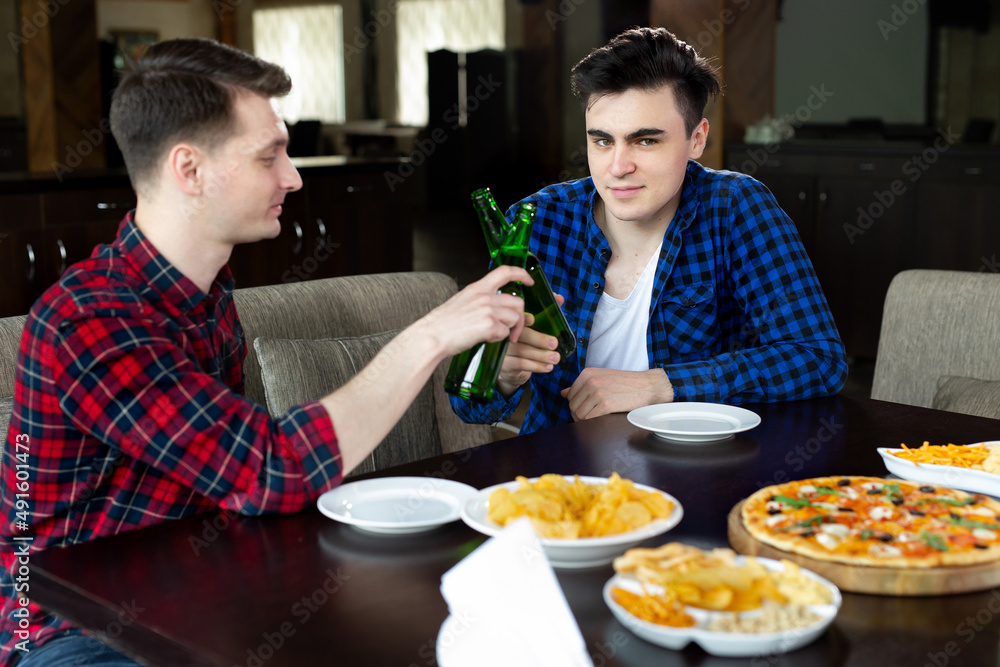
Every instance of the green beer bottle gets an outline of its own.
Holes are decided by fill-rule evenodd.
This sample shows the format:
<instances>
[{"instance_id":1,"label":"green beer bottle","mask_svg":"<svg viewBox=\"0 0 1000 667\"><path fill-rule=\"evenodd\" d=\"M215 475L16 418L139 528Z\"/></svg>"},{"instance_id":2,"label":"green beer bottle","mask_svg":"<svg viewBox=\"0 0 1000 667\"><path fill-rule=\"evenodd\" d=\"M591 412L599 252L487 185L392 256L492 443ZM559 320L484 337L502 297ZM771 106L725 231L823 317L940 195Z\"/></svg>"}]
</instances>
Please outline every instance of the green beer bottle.
<instances>
[{"instance_id":1,"label":"green beer bottle","mask_svg":"<svg viewBox=\"0 0 1000 667\"><path fill-rule=\"evenodd\" d=\"M533 285L524 287L525 309L534 316L535 321L531 328L542 333L556 337L558 341L556 350L563 361L576 350L576 337L558 304L552 289L535 255L529 252L525 268L534 281ZM473 203L481 222L491 257L495 258L504 237L511 232L512 227L498 207L488 187L472 192Z\"/></svg>"},{"instance_id":2,"label":"green beer bottle","mask_svg":"<svg viewBox=\"0 0 1000 667\"><path fill-rule=\"evenodd\" d=\"M508 338L501 341L489 343L483 342L453 357L445 382L445 391L463 398L486 402L492 399L495 386L509 342ZM535 207L531 204L524 204L519 211L516 222L497 250L494 264L525 267ZM522 283L512 282L501 288L499 292L524 297Z\"/></svg>"}]
</instances>

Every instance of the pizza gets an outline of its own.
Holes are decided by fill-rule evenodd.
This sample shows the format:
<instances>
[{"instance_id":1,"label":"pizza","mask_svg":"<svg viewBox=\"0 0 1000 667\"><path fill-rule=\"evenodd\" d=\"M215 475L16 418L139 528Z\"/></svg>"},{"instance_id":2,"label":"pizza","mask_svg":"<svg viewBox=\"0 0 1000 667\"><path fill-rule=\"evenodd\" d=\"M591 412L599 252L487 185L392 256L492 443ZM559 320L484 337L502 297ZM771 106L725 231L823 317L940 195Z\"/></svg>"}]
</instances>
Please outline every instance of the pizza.
<instances>
[{"instance_id":1,"label":"pizza","mask_svg":"<svg viewBox=\"0 0 1000 667\"><path fill-rule=\"evenodd\" d=\"M1000 559L1000 503L989 497L938 486L893 479L853 476L836 476L795 481L763 488L748 497L741 510L743 524L752 537L776 548L818 560L855 565L893 567L927 568L979 564Z\"/></svg>"}]
</instances>

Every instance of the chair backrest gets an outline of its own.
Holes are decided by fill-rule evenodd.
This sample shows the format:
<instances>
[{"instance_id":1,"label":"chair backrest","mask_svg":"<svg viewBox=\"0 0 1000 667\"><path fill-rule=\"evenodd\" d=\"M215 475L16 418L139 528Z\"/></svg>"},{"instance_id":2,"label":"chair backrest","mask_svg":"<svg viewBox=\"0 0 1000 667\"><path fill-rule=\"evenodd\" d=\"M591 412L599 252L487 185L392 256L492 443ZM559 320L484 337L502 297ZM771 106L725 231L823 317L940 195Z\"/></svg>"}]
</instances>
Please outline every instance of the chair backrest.
<instances>
[{"instance_id":1,"label":"chair backrest","mask_svg":"<svg viewBox=\"0 0 1000 667\"><path fill-rule=\"evenodd\" d=\"M26 320L26 316L14 316L0 319L0 457L3 456L12 407L17 358L22 331Z\"/></svg>"},{"instance_id":2,"label":"chair backrest","mask_svg":"<svg viewBox=\"0 0 1000 667\"><path fill-rule=\"evenodd\" d=\"M264 389L260 361L254 343L255 339L306 340L361 338L404 328L457 292L456 282L445 274L426 272L399 273L349 276L236 290L235 299L249 349L244 365L247 396L264 406L269 404ZM495 439L489 426L464 424L454 413L443 388L448 361L441 363L430 381L434 429L428 429L427 437L436 440L432 443L412 443L414 455L457 451ZM382 451L384 464L403 463L407 455L386 457ZM382 466L370 461L361 471ZM306 354L315 354L315 345L308 351L303 345L303 360Z\"/></svg>"},{"instance_id":3,"label":"chair backrest","mask_svg":"<svg viewBox=\"0 0 1000 667\"><path fill-rule=\"evenodd\" d=\"M931 270L908 270L897 275L891 283L886 297L873 381L871 398L927 407L944 407L934 404L942 378L966 378L1000 382L1000 274Z\"/></svg>"}]
</instances>

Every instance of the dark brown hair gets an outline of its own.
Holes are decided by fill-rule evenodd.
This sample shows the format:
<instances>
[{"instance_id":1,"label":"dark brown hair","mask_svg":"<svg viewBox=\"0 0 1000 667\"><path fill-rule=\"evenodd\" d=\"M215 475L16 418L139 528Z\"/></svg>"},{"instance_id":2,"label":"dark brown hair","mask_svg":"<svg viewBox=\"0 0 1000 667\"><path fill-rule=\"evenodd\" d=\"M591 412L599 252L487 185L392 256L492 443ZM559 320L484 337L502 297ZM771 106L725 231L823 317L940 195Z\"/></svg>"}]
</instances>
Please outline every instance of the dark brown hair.
<instances>
[{"instance_id":1,"label":"dark brown hair","mask_svg":"<svg viewBox=\"0 0 1000 667\"><path fill-rule=\"evenodd\" d=\"M585 108L593 95L618 94L630 89L655 90L665 85L671 85L680 112L684 119L686 131L689 137L702 118L709 95L714 97L721 94L720 80L715 68L692 47L663 28L634 28L621 33L604 46L593 51L572 68L571 83L573 93Z\"/></svg>"},{"instance_id":2,"label":"dark brown hair","mask_svg":"<svg viewBox=\"0 0 1000 667\"><path fill-rule=\"evenodd\" d=\"M114 92L110 114L111 130L120 148L133 186L137 191L155 177L158 163L169 149L179 141L191 141L213 150L238 130L232 111L234 98L240 93L249 91L269 98L285 96L291 90L291 80L281 67L208 39L177 39L153 44L125 75Z\"/></svg>"}]
</instances>

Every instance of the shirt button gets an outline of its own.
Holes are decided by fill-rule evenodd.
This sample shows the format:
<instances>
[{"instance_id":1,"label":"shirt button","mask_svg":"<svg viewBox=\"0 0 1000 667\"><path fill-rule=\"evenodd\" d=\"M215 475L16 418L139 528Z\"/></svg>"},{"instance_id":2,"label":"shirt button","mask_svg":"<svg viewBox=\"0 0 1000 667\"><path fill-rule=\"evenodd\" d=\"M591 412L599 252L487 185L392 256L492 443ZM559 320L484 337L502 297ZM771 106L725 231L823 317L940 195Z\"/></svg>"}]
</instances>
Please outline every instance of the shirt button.
<instances>
[{"instance_id":1,"label":"shirt button","mask_svg":"<svg viewBox=\"0 0 1000 667\"><path fill-rule=\"evenodd\" d=\"M586 344L586 340L585 338L581 336L582 337L578 337L578 342L581 346L585 346Z\"/></svg>"},{"instance_id":2,"label":"shirt button","mask_svg":"<svg viewBox=\"0 0 1000 667\"><path fill-rule=\"evenodd\" d=\"M596 289L600 289L600 283L595 281L592 285L592 286L596 291Z\"/></svg>"}]
</instances>

